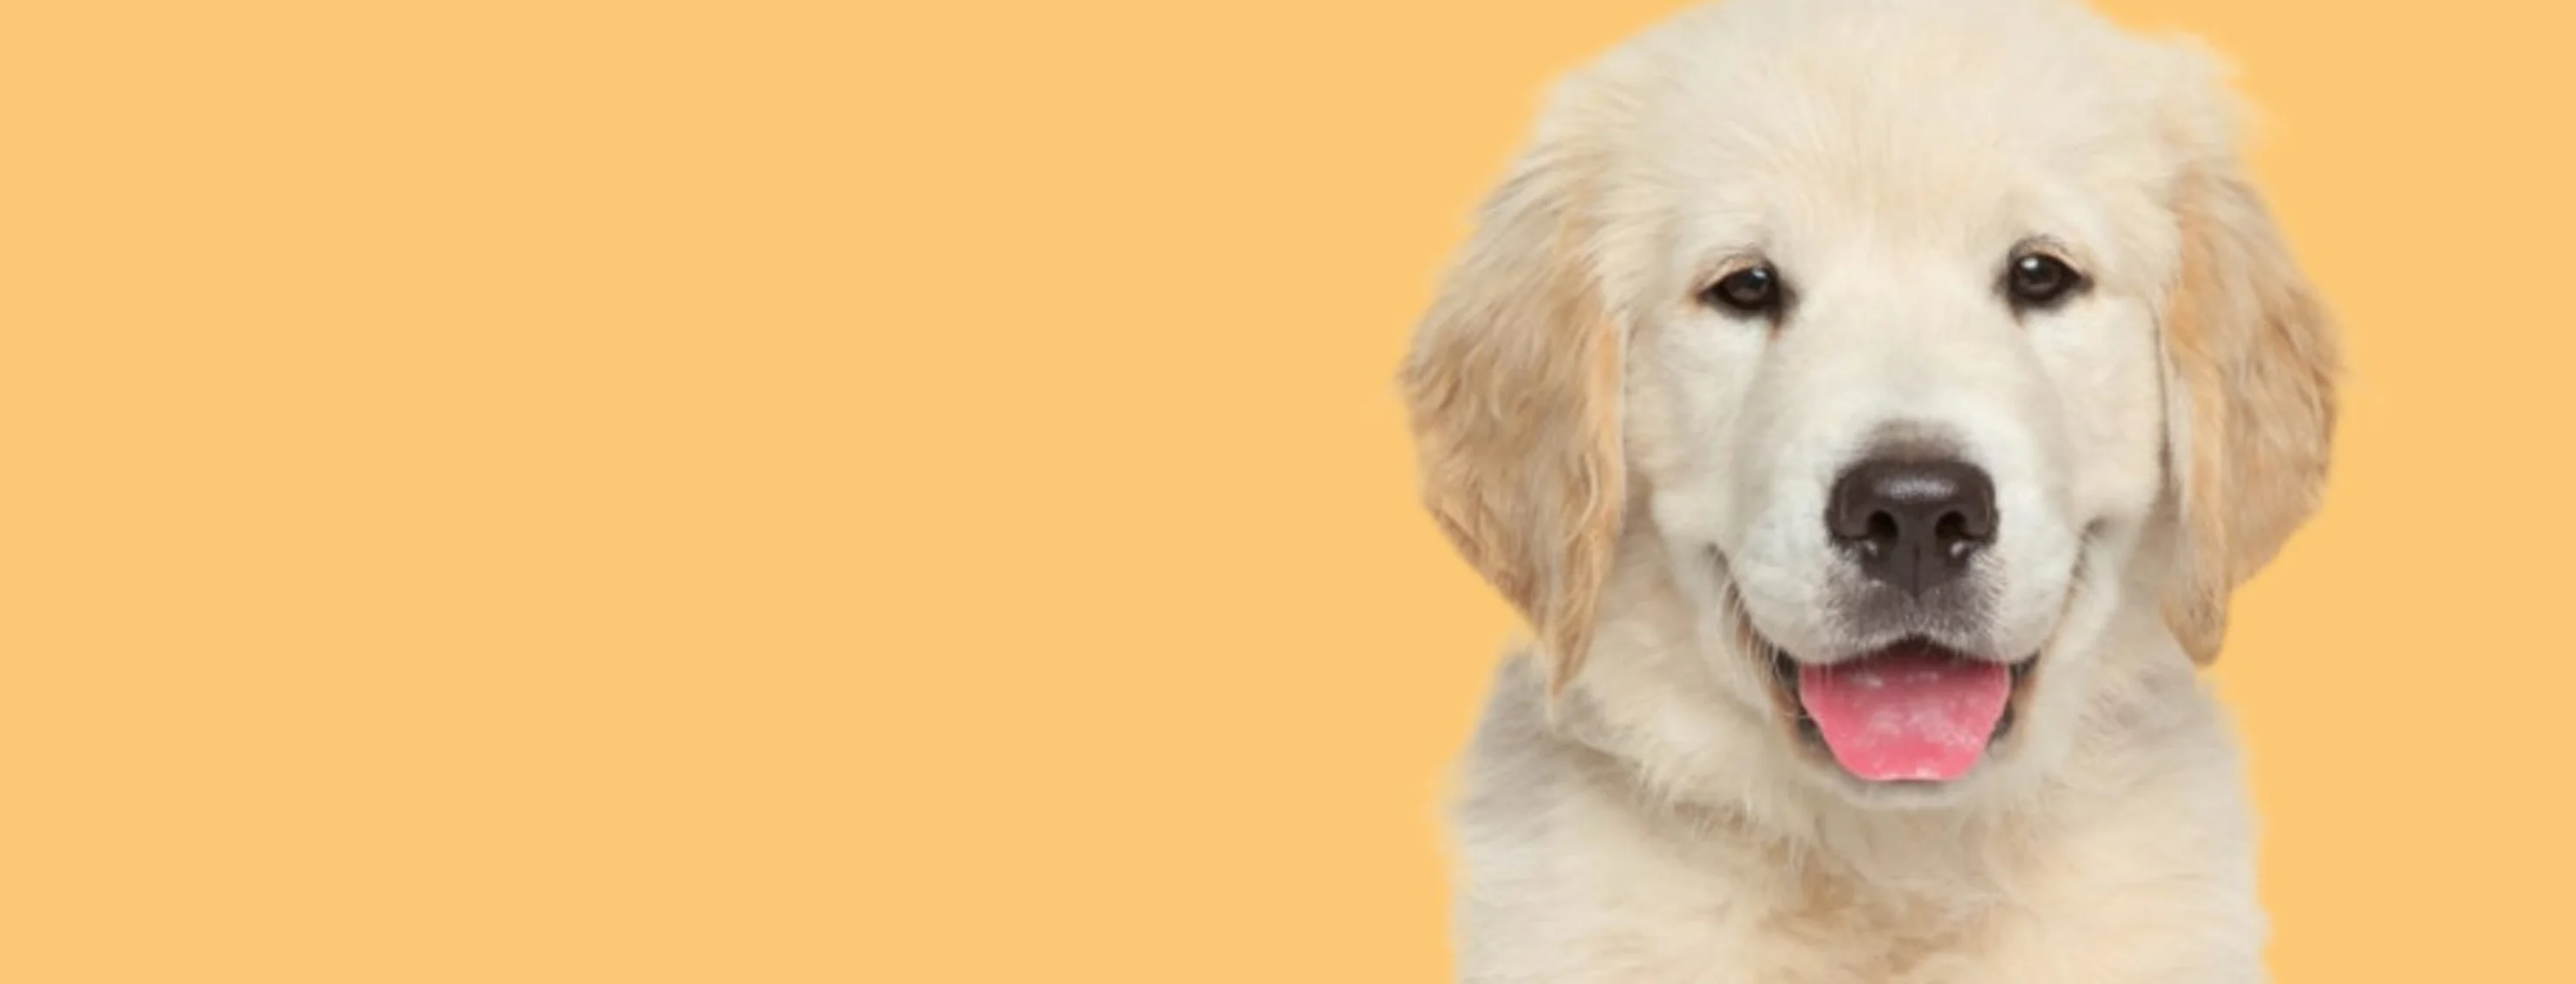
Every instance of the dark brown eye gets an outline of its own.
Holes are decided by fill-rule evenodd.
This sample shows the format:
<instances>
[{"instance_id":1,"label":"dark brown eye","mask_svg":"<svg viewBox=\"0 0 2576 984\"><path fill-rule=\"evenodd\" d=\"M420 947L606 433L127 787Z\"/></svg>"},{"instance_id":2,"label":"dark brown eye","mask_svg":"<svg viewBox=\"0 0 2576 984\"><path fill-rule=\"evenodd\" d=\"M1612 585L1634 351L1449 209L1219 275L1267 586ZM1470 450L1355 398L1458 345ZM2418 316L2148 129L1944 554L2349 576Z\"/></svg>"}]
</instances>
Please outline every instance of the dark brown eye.
<instances>
[{"instance_id":1,"label":"dark brown eye","mask_svg":"<svg viewBox=\"0 0 2576 984\"><path fill-rule=\"evenodd\" d=\"M1776 311L1780 305L1781 289L1777 272L1767 265L1758 265L1737 271L1722 278L1702 291L1700 296L1701 302L1723 310L1744 314L1767 314Z\"/></svg>"},{"instance_id":2,"label":"dark brown eye","mask_svg":"<svg viewBox=\"0 0 2576 984\"><path fill-rule=\"evenodd\" d=\"M2061 260L2045 254L2032 253L2019 256L2011 261L2006 277L2006 290L2015 308L2043 308L2053 305L2084 285L2083 277Z\"/></svg>"}]
</instances>

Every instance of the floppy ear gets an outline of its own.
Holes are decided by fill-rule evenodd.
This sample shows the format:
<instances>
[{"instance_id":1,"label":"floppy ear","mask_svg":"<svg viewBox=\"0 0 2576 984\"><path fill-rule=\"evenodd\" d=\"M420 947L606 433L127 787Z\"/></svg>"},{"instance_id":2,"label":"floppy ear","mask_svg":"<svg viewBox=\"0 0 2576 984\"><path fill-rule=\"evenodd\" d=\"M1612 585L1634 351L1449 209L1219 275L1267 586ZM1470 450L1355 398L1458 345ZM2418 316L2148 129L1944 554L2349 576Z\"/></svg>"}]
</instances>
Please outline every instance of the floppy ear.
<instances>
[{"instance_id":1,"label":"floppy ear","mask_svg":"<svg viewBox=\"0 0 2576 984\"><path fill-rule=\"evenodd\" d=\"M2203 665L2215 660L2224 637L2230 593L2268 563L2319 503L2328 469L2340 368L2336 326L2286 246L2260 194L2241 173L2230 152L2210 153L2178 182L2173 206L2180 223L2182 264L2165 307L2165 342L2172 417L2169 458L2182 539L2164 613L2188 654Z\"/></svg>"},{"instance_id":2,"label":"floppy ear","mask_svg":"<svg viewBox=\"0 0 2576 984\"><path fill-rule=\"evenodd\" d=\"M1619 532L1624 495L1620 410L1623 335L1605 307L1590 268L1577 161L1542 147L1526 155L1481 208L1477 229L1448 274L1437 299L1419 326L1400 380L1416 445L1422 498L1453 546L1528 619L1546 650L1551 692L1561 691L1586 656L1598 598Z\"/></svg>"}]
</instances>

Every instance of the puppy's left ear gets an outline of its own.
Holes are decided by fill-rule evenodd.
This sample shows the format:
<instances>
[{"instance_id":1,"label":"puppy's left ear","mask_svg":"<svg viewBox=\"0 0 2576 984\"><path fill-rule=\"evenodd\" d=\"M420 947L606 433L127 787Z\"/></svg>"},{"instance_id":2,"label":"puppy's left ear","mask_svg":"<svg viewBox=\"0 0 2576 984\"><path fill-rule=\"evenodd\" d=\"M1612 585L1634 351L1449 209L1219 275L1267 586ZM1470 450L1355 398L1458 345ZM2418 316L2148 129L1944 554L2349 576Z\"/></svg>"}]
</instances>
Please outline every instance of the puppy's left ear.
<instances>
[{"instance_id":1,"label":"puppy's left ear","mask_svg":"<svg viewBox=\"0 0 2576 984\"><path fill-rule=\"evenodd\" d=\"M2225 634L2229 596L2271 560L2320 503L2329 464L2341 367L2337 326L2289 250L2262 196L2244 174L2236 155L2236 105L2212 74L2202 77L2174 131L2188 159L2171 193L2181 236L2181 265L2162 314L2170 406L2169 463L2182 540L2164 609L2168 622L2195 663L2215 661Z\"/></svg>"}]
</instances>

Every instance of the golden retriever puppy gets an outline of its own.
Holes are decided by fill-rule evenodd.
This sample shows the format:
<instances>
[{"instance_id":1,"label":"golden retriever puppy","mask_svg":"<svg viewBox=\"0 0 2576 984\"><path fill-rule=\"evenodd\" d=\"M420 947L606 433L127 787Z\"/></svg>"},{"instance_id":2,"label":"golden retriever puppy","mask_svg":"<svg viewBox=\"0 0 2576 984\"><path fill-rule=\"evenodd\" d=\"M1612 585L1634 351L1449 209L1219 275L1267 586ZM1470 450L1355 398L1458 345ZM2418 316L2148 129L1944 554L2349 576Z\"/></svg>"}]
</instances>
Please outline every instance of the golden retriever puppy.
<instances>
[{"instance_id":1,"label":"golden retriever puppy","mask_svg":"<svg viewBox=\"0 0 2576 984\"><path fill-rule=\"evenodd\" d=\"M1735 0L1688 12L1614 50L1561 85L1421 324L1402 375L1428 508L1457 549L1532 625L1536 642L1504 666L1460 777L1460 977L1477 982L2102 984L2263 980L2249 810L2229 728L2194 670L2218 655L2231 591L2269 561L2318 503L2327 465L2338 361L2335 331L2238 162L2237 110L2216 62L2189 45L2128 35L2077 4L2058 0Z\"/></svg>"}]
</instances>

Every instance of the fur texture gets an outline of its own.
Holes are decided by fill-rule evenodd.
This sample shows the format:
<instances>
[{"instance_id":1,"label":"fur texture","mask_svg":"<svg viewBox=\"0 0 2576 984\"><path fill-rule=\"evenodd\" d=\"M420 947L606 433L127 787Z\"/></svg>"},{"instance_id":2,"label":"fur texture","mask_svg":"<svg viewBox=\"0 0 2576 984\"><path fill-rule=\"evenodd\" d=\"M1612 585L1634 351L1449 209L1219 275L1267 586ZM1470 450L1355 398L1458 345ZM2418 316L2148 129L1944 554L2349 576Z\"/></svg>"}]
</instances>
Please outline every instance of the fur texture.
<instances>
[{"instance_id":1,"label":"fur texture","mask_svg":"<svg viewBox=\"0 0 2576 984\"><path fill-rule=\"evenodd\" d=\"M2184 42L2133 37L2062 0L1732 0L1684 14L1613 51L1560 86L1422 323L1403 373L1428 509L1465 558L1529 619L1537 641L1503 668L1461 777L1460 972L1465 981L1972 982L2258 982L2265 921L2254 899L2251 825L2230 733L2193 671L2219 652L2230 592L2266 564L2317 505L2328 462L2337 356L2333 327L2237 161L2238 110L2213 59ZM1933 785L1860 783L1808 748L1783 711L1773 657L1832 662L1921 627L1855 617L1862 587L1821 521L1834 476L1892 435L1934 435L1993 476L2001 530L1973 564L1974 616L1940 624L1969 649L2031 663L2015 726L1964 779ZM2019 311L1997 287L2011 257L2037 247L2067 259L2088 285L2055 308ZM1776 267L1794 298L1772 321L1731 315L1700 300L1708 284L1753 261Z\"/></svg>"}]
</instances>

